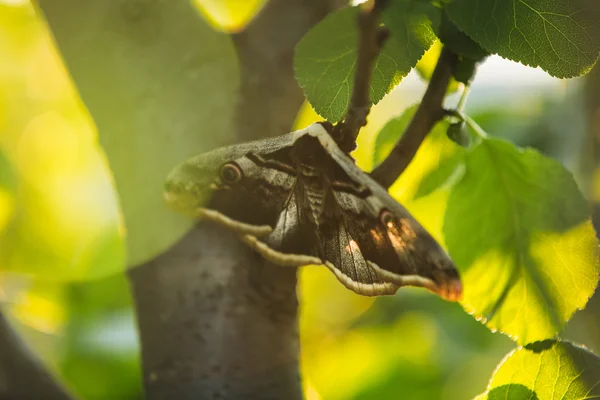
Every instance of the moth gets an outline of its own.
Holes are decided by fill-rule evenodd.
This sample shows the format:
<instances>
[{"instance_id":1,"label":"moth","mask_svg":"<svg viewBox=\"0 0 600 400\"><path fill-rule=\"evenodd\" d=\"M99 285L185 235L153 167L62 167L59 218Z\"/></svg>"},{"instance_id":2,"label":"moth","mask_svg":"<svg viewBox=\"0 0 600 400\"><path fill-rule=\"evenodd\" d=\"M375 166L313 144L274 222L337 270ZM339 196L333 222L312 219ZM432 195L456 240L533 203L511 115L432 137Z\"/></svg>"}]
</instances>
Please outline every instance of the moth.
<instances>
[{"instance_id":1,"label":"moth","mask_svg":"<svg viewBox=\"0 0 600 400\"><path fill-rule=\"evenodd\" d=\"M276 137L220 148L192 158L176 167L168 176L165 186L165 198L174 208L222 225L236 232L244 242L269 261L282 266L296 267L311 264L321 264L329 268L341 283L358 294L369 296L394 294L400 287L408 285L424 287L451 301L461 298L462 287L458 272L453 263L429 233L382 187L356 166L350 155L342 151L322 124L316 123L304 129Z\"/></svg>"}]
</instances>

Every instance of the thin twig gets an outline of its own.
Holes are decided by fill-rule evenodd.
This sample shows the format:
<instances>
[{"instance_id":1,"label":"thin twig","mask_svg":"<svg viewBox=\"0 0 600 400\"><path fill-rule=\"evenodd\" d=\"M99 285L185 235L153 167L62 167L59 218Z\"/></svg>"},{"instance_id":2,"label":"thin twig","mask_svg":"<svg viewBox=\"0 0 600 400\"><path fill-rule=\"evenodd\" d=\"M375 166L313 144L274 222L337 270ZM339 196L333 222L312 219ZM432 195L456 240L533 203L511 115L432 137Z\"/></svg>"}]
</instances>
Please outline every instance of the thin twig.
<instances>
[{"instance_id":1,"label":"thin twig","mask_svg":"<svg viewBox=\"0 0 600 400\"><path fill-rule=\"evenodd\" d=\"M403 135L387 158L371 172L371 177L386 188L390 187L410 163L426 136L433 127L445 114L443 107L443 101L457 61L457 56L445 47L442 51L424 96L412 120Z\"/></svg>"},{"instance_id":2,"label":"thin twig","mask_svg":"<svg viewBox=\"0 0 600 400\"><path fill-rule=\"evenodd\" d=\"M349 152L354 149L356 138L361 128L366 125L371 106L370 95L370 83L373 69L379 54L389 34L388 30L380 25L380 13L389 0L373 0L362 5L358 16L359 38L356 67L354 78L354 84L349 106L345 117L342 123L336 126L335 137L342 149Z\"/></svg>"}]
</instances>

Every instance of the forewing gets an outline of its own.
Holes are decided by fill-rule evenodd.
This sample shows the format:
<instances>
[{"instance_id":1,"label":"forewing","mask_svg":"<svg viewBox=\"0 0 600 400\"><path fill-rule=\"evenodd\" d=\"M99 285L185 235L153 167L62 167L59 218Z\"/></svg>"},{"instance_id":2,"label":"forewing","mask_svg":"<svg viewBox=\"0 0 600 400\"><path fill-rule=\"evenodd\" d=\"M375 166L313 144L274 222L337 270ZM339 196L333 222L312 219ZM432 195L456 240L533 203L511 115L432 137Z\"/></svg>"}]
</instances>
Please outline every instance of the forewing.
<instances>
[{"instance_id":1,"label":"forewing","mask_svg":"<svg viewBox=\"0 0 600 400\"><path fill-rule=\"evenodd\" d=\"M323 264L319 256L320 250L316 227L308 215L310 211L306 207L302 194L302 187L296 181L286 200L282 204L274 229L267 236L260 236L248 234L244 236L244 241L256 250L268 260L279 265L297 267L310 264Z\"/></svg>"},{"instance_id":2,"label":"forewing","mask_svg":"<svg viewBox=\"0 0 600 400\"><path fill-rule=\"evenodd\" d=\"M335 209L341 210L341 215L331 219L331 225L336 221L344 227L328 229L332 234L326 233L330 236L336 232L349 233L349 249L356 247L368 266L373 269L381 280L399 286L411 285L428 288L448 300L458 300L462 294L462 288L456 267L435 240L410 214L407 210L390 196L387 191L356 166L351 158L341 150L321 125L315 124L309 129L310 135L318 138L324 150L331 159L330 169L331 187L335 201ZM362 279L354 272L355 268L351 267L338 257L330 262L337 271L351 279Z\"/></svg>"},{"instance_id":3,"label":"forewing","mask_svg":"<svg viewBox=\"0 0 600 400\"><path fill-rule=\"evenodd\" d=\"M213 183L213 194L210 202L199 210L199 216L211 219L243 234L250 234L256 236L263 236L271 233L274 229L295 185L296 179L294 168L279 161L274 156L284 157L289 151L289 147L285 147L274 152L265 154L251 151L229 162L234 164L241 172L240 181L232 184L221 183L218 179Z\"/></svg>"}]
</instances>

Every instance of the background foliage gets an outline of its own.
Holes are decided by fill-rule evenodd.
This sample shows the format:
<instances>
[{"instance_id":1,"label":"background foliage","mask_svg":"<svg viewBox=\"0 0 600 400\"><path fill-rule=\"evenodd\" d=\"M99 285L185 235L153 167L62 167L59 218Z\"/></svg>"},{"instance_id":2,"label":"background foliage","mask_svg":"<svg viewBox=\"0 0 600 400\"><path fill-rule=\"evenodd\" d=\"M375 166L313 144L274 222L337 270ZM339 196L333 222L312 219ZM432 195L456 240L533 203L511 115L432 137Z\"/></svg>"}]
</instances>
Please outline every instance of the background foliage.
<instances>
[{"instance_id":1,"label":"background foliage","mask_svg":"<svg viewBox=\"0 0 600 400\"><path fill-rule=\"evenodd\" d=\"M129 292L122 270L147 259L176 240L192 223L164 210L158 199L141 212L135 207L143 198L160 196L160 182L171 165L227 138L226 113L235 100L237 65L228 37L209 28L230 32L239 30L265 3L197 1L198 27L197 38L215 45L191 60L181 82L169 81L173 91L193 81L199 91L220 92L220 100L192 98L193 107L175 106L160 97L167 89L155 85L139 113L143 127L173 127L174 112L181 112L177 128L181 135L166 152L173 158L161 159L172 133L166 128L154 137L113 123L93 121L79 98L45 24L30 2L0 2L0 293L4 306L28 341L69 387L86 399L132 399L140 397L139 360ZM391 191L448 250L462 271L466 290L463 307L488 323L489 329L505 331L521 345L555 336L578 308L583 308L597 283L596 241L580 186L592 201L600 190L585 149L588 131L582 91L586 78L564 82L518 67L511 77L487 77L485 64L473 86L466 110L491 136L474 138L471 147L463 148L447 138L448 123L439 123ZM468 399L482 393L481 398L579 398L588 394L584 385L568 387L571 378L600 377L598 359L591 353L564 342L545 342L520 348L506 358L490 382L495 366L517 345L506 336L493 333L456 304L447 303L424 291L406 288L393 297L374 300L347 292L325 268L312 267L301 270L301 333L305 391L308 399ZM384 19L393 36L380 58L370 99L376 104L354 154L360 166L368 170L384 157L404 130L424 87L414 73L387 95L421 58L418 70L427 77L440 48L435 35L444 37L455 52L466 48L465 57L488 52L543 69L555 77L572 77L589 71L597 57L599 41L577 2L522 1L516 9L490 8L485 0L456 0L447 7L447 21L462 35L443 35L435 11L428 2L397 0ZM355 52L354 8L332 14L306 36L296 51L296 75L314 109L308 104L299 111L296 127L303 127L322 116L334 121L343 116L351 88ZM587 308L575 315L562 336L600 351L599 299L593 297ZM126 72L119 84L144 91L143 76L135 59L125 58L114 73ZM543 360L555 390L549 394L526 377L540 373ZM188 127L211 125L214 137L201 136ZM130 159L130 148L144 147L147 159ZM492 23L485 29L471 23L474 13ZM158 63L152 74L176 75ZM531 44L528 35L545 30L541 41ZM153 171L135 171L140 164L155 166ZM98 41L93 30L81 40ZM126 98L116 112L129 112ZM488 65L509 66L493 58ZM200 116L196 110L214 106ZM535 146L525 151L515 146Z\"/></svg>"}]
</instances>

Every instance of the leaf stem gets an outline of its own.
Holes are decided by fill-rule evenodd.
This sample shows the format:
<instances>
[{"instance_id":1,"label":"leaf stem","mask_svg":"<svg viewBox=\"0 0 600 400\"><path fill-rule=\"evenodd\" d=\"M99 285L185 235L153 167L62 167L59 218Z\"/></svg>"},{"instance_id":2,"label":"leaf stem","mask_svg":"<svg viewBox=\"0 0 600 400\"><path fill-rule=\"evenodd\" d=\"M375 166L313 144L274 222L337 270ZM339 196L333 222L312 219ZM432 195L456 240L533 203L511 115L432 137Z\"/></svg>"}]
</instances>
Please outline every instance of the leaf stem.
<instances>
[{"instance_id":1,"label":"leaf stem","mask_svg":"<svg viewBox=\"0 0 600 400\"><path fill-rule=\"evenodd\" d=\"M483 128L476 123L473 119L463 112L457 109L452 111L452 115L456 116L465 122L469 127L474 136L481 139L487 139L488 135Z\"/></svg>"},{"instance_id":2,"label":"leaf stem","mask_svg":"<svg viewBox=\"0 0 600 400\"><path fill-rule=\"evenodd\" d=\"M464 88L458 103L457 105L457 109L458 111L463 112L465 107L468 96L470 92L470 85L464 85Z\"/></svg>"}]
</instances>

